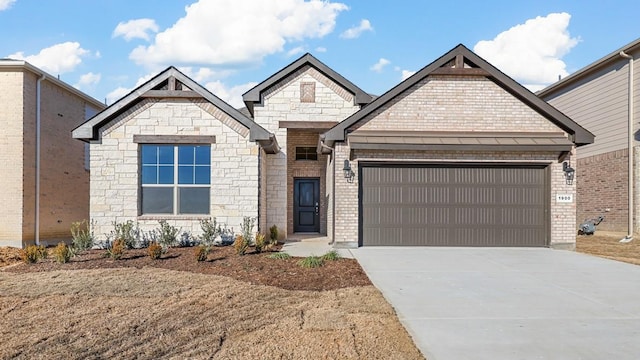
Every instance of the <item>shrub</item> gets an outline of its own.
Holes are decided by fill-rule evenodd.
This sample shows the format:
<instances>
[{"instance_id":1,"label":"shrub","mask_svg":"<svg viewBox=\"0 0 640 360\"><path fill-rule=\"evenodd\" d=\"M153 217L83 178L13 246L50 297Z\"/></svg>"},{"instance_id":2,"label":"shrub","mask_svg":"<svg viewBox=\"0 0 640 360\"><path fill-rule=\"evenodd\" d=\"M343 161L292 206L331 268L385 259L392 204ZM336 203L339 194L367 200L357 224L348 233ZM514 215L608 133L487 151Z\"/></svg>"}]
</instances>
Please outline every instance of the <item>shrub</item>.
<instances>
[{"instance_id":1,"label":"shrub","mask_svg":"<svg viewBox=\"0 0 640 360\"><path fill-rule=\"evenodd\" d=\"M208 219L204 220L200 220L200 226L203 232L200 239L204 245L212 246L222 231L221 225L217 223L217 219L214 217L210 220Z\"/></svg>"},{"instance_id":2,"label":"shrub","mask_svg":"<svg viewBox=\"0 0 640 360\"><path fill-rule=\"evenodd\" d=\"M122 223L113 222L114 230L112 230L110 234L110 238L117 240L121 240L124 242L124 246L128 249L134 248L136 244L139 232L137 225L131 220L126 221L128 222Z\"/></svg>"},{"instance_id":3,"label":"shrub","mask_svg":"<svg viewBox=\"0 0 640 360\"><path fill-rule=\"evenodd\" d=\"M322 258L317 256L309 256L299 261L298 263L301 267L308 268L314 268L322 266L324 262Z\"/></svg>"},{"instance_id":4,"label":"shrub","mask_svg":"<svg viewBox=\"0 0 640 360\"><path fill-rule=\"evenodd\" d=\"M249 242L245 239L243 235L237 235L233 245L235 249L237 254L241 255L245 255L246 252L249 246Z\"/></svg>"},{"instance_id":5,"label":"shrub","mask_svg":"<svg viewBox=\"0 0 640 360\"><path fill-rule=\"evenodd\" d=\"M20 251L20 256L23 262L28 263L35 263L41 259L47 258L47 253L46 248L42 245L38 246L34 245L30 245Z\"/></svg>"},{"instance_id":6,"label":"shrub","mask_svg":"<svg viewBox=\"0 0 640 360\"><path fill-rule=\"evenodd\" d=\"M278 228L275 224L269 228L270 234L270 238L271 242L277 242L278 240Z\"/></svg>"},{"instance_id":7,"label":"shrub","mask_svg":"<svg viewBox=\"0 0 640 360\"><path fill-rule=\"evenodd\" d=\"M162 246L156 242L151 242L153 243L150 243L147 250L148 252L149 257L154 260L160 259L164 251Z\"/></svg>"},{"instance_id":8,"label":"shrub","mask_svg":"<svg viewBox=\"0 0 640 360\"><path fill-rule=\"evenodd\" d=\"M109 244L110 245L107 249L107 255L113 259L117 260L121 258L124 253L126 246L124 239L116 239L116 240Z\"/></svg>"},{"instance_id":9,"label":"shrub","mask_svg":"<svg viewBox=\"0 0 640 360\"><path fill-rule=\"evenodd\" d=\"M94 244L94 235L90 228L88 221L84 220L80 222L72 222L70 231L72 236L72 244L75 251L81 252L92 248Z\"/></svg>"},{"instance_id":10,"label":"shrub","mask_svg":"<svg viewBox=\"0 0 640 360\"><path fill-rule=\"evenodd\" d=\"M177 243L177 235L181 230L171 225L167 221L163 220L159 220L160 227L158 235L158 242L162 245L164 249L173 246Z\"/></svg>"},{"instance_id":11,"label":"shrub","mask_svg":"<svg viewBox=\"0 0 640 360\"><path fill-rule=\"evenodd\" d=\"M267 244L266 241L266 237L264 234L260 233L256 233L255 240L255 244L254 248L257 253L261 253L265 248Z\"/></svg>"},{"instance_id":12,"label":"shrub","mask_svg":"<svg viewBox=\"0 0 640 360\"><path fill-rule=\"evenodd\" d=\"M321 256L322 260L327 261L333 261L337 260L341 258L337 251L336 250L332 250L328 252L325 254Z\"/></svg>"},{"instance_id":13,"label":"shrub","mask_svg":"<svg viewBox=\"0 0 640 360\"><path fill-rule=\"evenodd\" d=\"M198 262L201 262L206 260L210 251L210 247L205 245L200 245L195 248L194 254Z\"/></svg>"},{"instance_id":14,"label":"shrub","mask_svg":"<svg viewBox=\"0 0 640 360\"><path fill-rule=\"evenodd\" d=\"M180 235L180 239L178 241L178 246L181 247L193 247L197 245L198 245L198 240L192 236L190 232L185 231Z\"/></svg>"},{"instance_id":15,"label":"shrub","mask_svg":"<svg viewBox=\"0 0 640 360\"><path fill-rule=\"evenodd\" d=\"M60 242L53 250L53 255L56 262L61 263L68 263L72 255L71 249L63 242Z\"/></svg>"},{"instance_id":16,"label":"shrub","mask_svg":"<svg viewBox=\"0 0 640 360\"><path fill-rule=\"evenodd\" d=\"M276 252L274 253L269 255L268 257L272 259L284 260L292 258L290 257L292 256L287 253L281 252Z\"/></svg>"},{"instance_id":17,"label":"shrub","mask_svg":"<svg viewBox=\"0 0 640 360\"><path fill-rule=\"evenodd\" d=\"M253 238L253 228L255 224L255 218L247 217L245 216L241 225L241 232L243 237L248 244L252 244L254 239Z\"/></svg>"}]
</instances>

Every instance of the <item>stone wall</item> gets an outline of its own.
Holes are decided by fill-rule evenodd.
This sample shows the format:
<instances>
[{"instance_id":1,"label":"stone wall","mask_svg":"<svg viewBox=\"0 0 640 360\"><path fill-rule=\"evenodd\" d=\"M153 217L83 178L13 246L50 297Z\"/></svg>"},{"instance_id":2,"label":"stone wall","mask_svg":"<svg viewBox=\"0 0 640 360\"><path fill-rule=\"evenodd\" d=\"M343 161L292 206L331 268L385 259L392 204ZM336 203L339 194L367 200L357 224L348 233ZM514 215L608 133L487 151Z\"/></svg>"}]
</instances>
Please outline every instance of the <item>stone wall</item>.
<instances>
[{"instance_id":1,"label":"stone wall","mask_svg":"<svg viewBox=\"0 0 640 360\"><path fill-rule=\"evenodd\" d=\"M234 229L238 234L243 216L258 218L258 196L259 146L249 140L248 128L238 127L237 122L224 113L201 102L172 99L168 100L144 100L117 118L102 129L102 141L91 145L91 217L95 222L94 231L98 240L104 240L113 228L112 222L136 221L142 231L148 231L158 227L158 220L166 220L171 224L195 235L201 234L199 220L212 217ZM216 143L211 145L211 183L210 216L164 215L160 216L140 215L139 200L139 145L133 142L133 135L215 135Z\"/></svg>"}]
</instances>

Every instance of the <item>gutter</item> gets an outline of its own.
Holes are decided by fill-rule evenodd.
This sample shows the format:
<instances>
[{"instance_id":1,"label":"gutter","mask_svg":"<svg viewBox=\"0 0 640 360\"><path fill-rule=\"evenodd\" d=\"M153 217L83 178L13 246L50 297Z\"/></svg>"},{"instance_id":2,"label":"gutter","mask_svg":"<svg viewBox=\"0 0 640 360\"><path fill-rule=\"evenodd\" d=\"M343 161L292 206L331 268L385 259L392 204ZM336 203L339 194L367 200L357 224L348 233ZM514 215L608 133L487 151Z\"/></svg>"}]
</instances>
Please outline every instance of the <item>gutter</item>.
<instances>
[{"instance_id":1,"label":"gutter","mask_svg":"<svg viewBox=\"0 0 640 360\"><path fill-rule=\"evenodd\" d=\"M629 60L628 91L628 232L627 236L619 241L624 242L629 242L633 240L634 228L633 216L634 196L634 181L633 166L634 152L633 148L634 142L634 136L633 132L634 128L634 93L633 89L634 81L634 57L620 50L619 54L620 56Z\"/></svg>"},{"instance_id":2,"label":"gutter","mask_svg":"<svg viewBox=\"0 0 640 360\"><path fill-rule=\"evenodd\" d=\"M41 82L46 79L46 75L43 72L37 80L36 85L36 155L35 162L36 160L35 199L35 243L38 247L40 244L40 183L41 161Z\"/></svg>"}]
</instances>

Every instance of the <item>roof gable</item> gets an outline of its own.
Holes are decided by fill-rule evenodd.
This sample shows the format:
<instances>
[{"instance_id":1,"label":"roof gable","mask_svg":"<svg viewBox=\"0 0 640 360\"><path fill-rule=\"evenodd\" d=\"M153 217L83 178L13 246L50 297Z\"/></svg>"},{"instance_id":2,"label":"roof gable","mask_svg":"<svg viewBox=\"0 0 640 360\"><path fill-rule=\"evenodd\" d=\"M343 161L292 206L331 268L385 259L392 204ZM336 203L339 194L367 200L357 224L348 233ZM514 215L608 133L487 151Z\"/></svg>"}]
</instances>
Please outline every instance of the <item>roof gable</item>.
<instances>
[{"instance_id":1,"label":"roof gable","mask_svg":"<svg viewBox=\"0 0 640 360\"><path fill-rule=\"evenodd\" d=\"M131 92L95 116L79 126L72 133L73 137L86 141L98 140L100 136L99 132L100 128L107 124L116 117L124 113L145 99L154 98L175 98L204 99L228 115L243 126L249 129L250 141L259 141L263 145L275 142L274 135L222 100L172 66L171 66Z\"/></svg>"},{"instance_id":2,"label":"roof gable","mask_svg":"<svg viewBox=\"0 0 640 360\"><path fill-rule=\"evenodd\" d=\"M372 99L371 95L365 92L354 84L307 52L306 54L296 60L270 77L243 94L243 99L252 115L254 106L262 102L263 93L287 78L292 74L306 66L312 67L337 84L354 94L355 103L359 105L364 105L369 103Z\"/></svg>"},{"instance_id":3,"label":"roof gable","mask_svg":"<svg viewBox=\"0 0 640 360\"><path fill-rule=\"evenodd\" d=\"M361 121L367 121L368 115L376 113L385 105L410 89L426 77L432 75L442 75L479 76L487 78L571 135L573 142L580 145L594 142L594 136L565 115L544 101L461 44L460 44L395 87L376 99L368 105L322 135L325 140L332 141L344 141L348 130Z\"/></svg>"}]
</instances>

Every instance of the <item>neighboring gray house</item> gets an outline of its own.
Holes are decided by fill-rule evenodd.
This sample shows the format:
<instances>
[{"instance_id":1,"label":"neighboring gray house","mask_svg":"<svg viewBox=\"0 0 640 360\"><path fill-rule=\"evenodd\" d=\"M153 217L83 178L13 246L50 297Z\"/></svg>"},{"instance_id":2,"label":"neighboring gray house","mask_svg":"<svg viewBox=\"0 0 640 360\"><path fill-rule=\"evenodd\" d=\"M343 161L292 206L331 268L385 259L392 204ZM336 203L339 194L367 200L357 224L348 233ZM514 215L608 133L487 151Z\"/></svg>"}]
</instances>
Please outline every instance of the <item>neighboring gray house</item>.
<instances>
[{"instance_id":1,"label":"neighboring gray house","mask_svg":"<svg viewBox=\"0 0 640 360\"><path fill-rule=\"evenodd\" d=\"M91 142L91 215L97 236L110 232L112 221L136 220L143 229L156 226L161 219L198 234L199 220L212 217L237 228L243 216L257 217L261 232L276 224L285 238L294 238L303 232L325 234L337 246L402 245L505 246L548 246L568 248L575 247L575 186L568 181L562 164L574 158L576 146L593 143L593 135L460 44L376 100L308 53L244 94L249 117L228 105L174 68L169 68L73 131L73 137Z\"/></svg>"},{"instance_id":2,"label":"neighboring gray house","mask_svg":"<svg viewBox=\"0 0 640 360\"><path fill-rule=\"evenodd\" d=\"M629 192L629 182L635 190L640 186L638 173L638 128L637 123L640 118L640 67L637 60L640 56L640 38L609 54L541 91L537 94L578 123L592 131L596 136L596 142L581 148L576 158L577 170L576 180L578 195L577 222L581 223L585 219L605 215L606 219L597 227L602 230L633 232L638 232L640 226L637 215L640 210L637 191ZM634 148L633 165L636 170L629 173L629 146ZM630 231L629 207L635 223ZM633 74L630 69L634 62L635 64ZM631 132L631 143L628 141ZM632 127L630 133L629 123Z\"/></svg>"}]
</instances>

